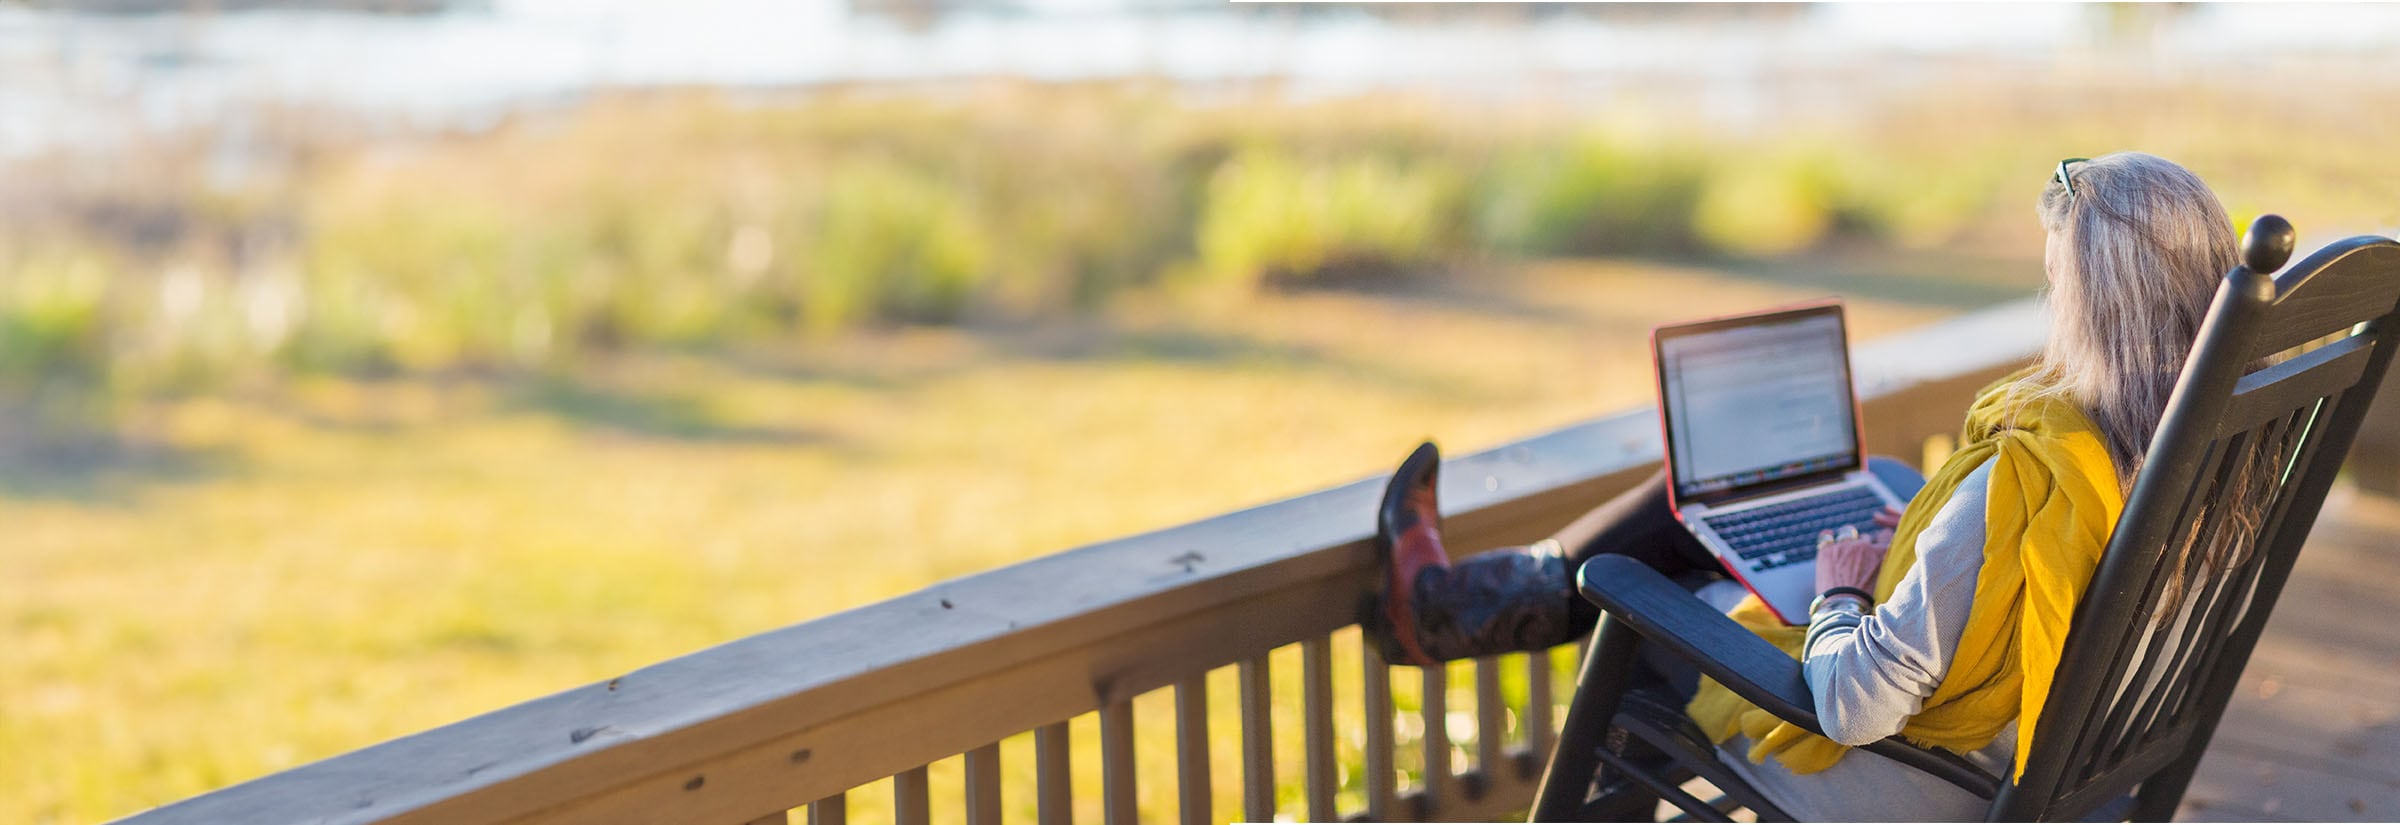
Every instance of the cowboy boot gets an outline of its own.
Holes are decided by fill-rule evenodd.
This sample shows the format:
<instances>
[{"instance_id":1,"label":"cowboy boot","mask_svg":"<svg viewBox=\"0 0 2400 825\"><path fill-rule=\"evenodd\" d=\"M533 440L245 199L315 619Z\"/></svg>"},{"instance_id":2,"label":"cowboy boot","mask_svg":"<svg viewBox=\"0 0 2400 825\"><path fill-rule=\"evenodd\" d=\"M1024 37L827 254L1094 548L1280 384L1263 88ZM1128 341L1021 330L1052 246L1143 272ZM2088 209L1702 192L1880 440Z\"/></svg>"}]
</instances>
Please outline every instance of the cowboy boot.
<instances>
[{"instance_id":1,"label":"cowboy boot","mask_svg":"<svg viewBox=\"0 0 2400 825\"><path fill-rule=\"evenodd\" d=\"M1576 596L1559 543L1548 539L1531 546L1488 551L1453 564L1442 546L1436 493L1440 453L1431 442L1421 445L1401 466L1387 486L1378 515L1377 549L1385 564L1383 595L1372 633L1387 662L1427 666L1450 660L1515 651L1542 650L1576 637L1571 611Z\"/></svg>"}]
</instances>

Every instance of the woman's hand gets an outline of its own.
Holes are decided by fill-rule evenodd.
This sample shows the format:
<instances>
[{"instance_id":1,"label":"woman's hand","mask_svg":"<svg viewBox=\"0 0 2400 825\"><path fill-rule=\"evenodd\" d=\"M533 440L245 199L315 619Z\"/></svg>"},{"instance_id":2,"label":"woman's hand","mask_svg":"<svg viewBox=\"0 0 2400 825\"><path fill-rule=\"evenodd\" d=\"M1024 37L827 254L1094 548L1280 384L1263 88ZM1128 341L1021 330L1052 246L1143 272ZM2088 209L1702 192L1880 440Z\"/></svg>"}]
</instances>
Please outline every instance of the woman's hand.
<instances>
[{"instance_id":1,"label":"woman's hand","mask_svg":"<svg viewBox=\"0 0 2400 825\"><path fill-rule=\"evenodd\" d=\"M1854 587L1871 592L1900 516L1899 510L1888 508L1874 516L1874 522L1881 528L1863 536L1855 528L1845 527L1840 533L1828 532L1820 535L1815 567L1816 589L1820 593L1835 587Z\"/></svg>"},{"instance_id":2,"label":"woman's hand","mask_svg":"<svg viewBox=\"0 0 2400 825\"><path fill-rule=\"evenodd\" d=\"M1887 531L1897 527L1903 515L1902 510L1898 508L1887 506L1875 514L1872 518L1875 524L1883 528Z\"/></svg>"}]
</instances>

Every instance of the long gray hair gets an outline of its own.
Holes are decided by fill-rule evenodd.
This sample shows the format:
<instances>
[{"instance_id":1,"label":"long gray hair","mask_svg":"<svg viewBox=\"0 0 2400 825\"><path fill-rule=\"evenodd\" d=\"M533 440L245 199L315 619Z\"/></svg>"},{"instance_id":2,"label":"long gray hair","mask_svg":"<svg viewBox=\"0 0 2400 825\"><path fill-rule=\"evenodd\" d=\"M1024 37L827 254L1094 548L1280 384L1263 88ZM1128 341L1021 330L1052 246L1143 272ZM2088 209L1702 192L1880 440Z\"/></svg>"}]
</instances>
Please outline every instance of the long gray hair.
<instances>
[{"instance_id":1,"label":"long gray hair","mask_svg":"<svg viewBox=\"0 0 2400 825\"><path fill-rule=\"evenodd\" d=\"M2193 173L2170 161L2144 153L2122 152L2065 165L2069 186L2054 178L2039 197L2038 213L2048 236L2045 260L2053 327L2035 374L2035 381L2072 401L2092 419L2105 438L2122 490L2129 490L2220 280L2236 262L2237 244L2230 219L2212 191Z\"/></svg>"},{"instance_id":2,"label":"long gray hair","mask_svg":"<svg viewBox=\"0 0 2400 825\"><path fill-rule=\"evenodd\" d=\"M2054 178L2038 199L2038 212L2048 237L2045 259L2053 328L2033 378L2048 392L2059 393L2082 409L2102 432L2123 492L2129 492L2219 283L2239 256L2232 224L2217 198L2196 175L2176 164L2149 154L2123 152L2065 166L2066 184ZM2199 572L2226 572L2246 561L2287 444L2254 443L2224 461L2240 469L2226 478L2230 487L2211 505L2229 508L2211 519L2198 512L2162 560L2170 569L2153 622L2161 626L2177 614ZM2216 528L2202 536L2200 525L2214 522Z\"/></svg>"}]
</instances>

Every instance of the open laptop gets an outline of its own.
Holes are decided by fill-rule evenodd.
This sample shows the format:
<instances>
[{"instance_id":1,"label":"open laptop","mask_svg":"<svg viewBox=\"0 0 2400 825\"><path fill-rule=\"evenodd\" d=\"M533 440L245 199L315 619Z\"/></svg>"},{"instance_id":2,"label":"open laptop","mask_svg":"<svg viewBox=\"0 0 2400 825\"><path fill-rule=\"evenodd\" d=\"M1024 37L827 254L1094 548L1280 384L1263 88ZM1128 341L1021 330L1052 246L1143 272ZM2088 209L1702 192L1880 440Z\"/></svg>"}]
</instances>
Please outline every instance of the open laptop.
<instances>
[{"instance_id":1,"label":"open laptop","mask_svg":"<svg viewBox=\"0 0 2400 825\"><path fill-rule=\"evenodd\" d=\"M1814 595L1814 562L1819 534L1847 525L1870 533L1876 511L1904 503L1865 469L1841 304L1827 302L1655 328L1652 338L1672 503L1679 520L1786 624L1805 624Z\"/></svg>"}]
</instances>

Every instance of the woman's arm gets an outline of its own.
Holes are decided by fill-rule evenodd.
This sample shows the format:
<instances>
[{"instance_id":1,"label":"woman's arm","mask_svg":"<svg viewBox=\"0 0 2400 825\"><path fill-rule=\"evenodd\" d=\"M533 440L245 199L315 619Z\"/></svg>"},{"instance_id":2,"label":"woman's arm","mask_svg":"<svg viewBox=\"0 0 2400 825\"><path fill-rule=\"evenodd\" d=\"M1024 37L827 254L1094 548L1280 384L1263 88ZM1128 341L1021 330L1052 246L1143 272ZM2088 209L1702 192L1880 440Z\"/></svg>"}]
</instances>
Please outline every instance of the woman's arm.
<instances>
[{"instance_id":1,"label":"woman's arm","mask_svg":"<svg viewBox=\"0 0 2400 825\"><path fill-rule=\"evenodd\" d=\"M1916 538L1917 558L1890 598L1867 615L1827 609L1812 619L1804 647L1804 668L1826 736L1846 745L1863 745L1897 733L1941 683L1966 622L1982 561L1984 507L1990 466L1988 462L1967 477Z\"/></svg>"}]
</instances>

